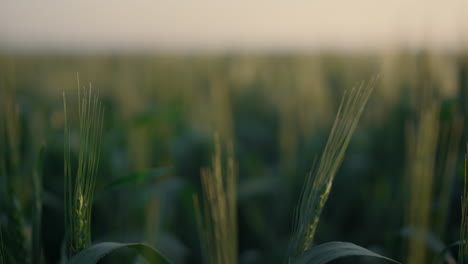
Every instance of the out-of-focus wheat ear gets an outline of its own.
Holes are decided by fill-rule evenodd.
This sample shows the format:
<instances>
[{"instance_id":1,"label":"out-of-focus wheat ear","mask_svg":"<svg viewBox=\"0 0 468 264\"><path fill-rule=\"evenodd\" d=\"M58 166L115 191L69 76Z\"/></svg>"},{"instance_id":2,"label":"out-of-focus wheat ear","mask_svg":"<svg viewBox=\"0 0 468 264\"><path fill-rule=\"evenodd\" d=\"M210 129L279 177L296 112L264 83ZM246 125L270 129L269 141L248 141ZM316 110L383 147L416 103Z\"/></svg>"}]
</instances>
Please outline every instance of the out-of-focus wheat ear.
<instances>
[{"instance_id":1,"label":"out-of-focus wheat ear","mask_svg":"<svg viewBox=\"0 0 468 264\"><path fill-rule=\"evenodd\" d=\"M460 239L462 243L459 248L459 264L468 264L468 143L467 145L467 151L465 155L464 170L464 188L463 195L461 199L461 213L462 217L461 218L460 235Z\"/></svg>"},{"instance_id":2,"label":"out-of-focus wheat ear","mask_svg":"<svg viewBox=\"0 0 468 264\"><path fill-rule=\"evenodd\" d=\"M197 225L197 228L199 233L200 239L203 242L199 244L201 248L202 257L206 263L211 263L215 260L214 259L210 259L213 255L209 252L209 248L206 247L207 243L209 240L209 234L208 234L206 229L205 228L205 223L203 219L202 212L204 212L200 206L199 198L195 193L192 197L192 199L194 204L194 208Z\"/></svg>"},{"instance_id":3,"label":"out-of-focus wheat ear","mask_svg":"<svg viewBox=\"0 0 468 264\"><path fill-rule=\"evenodd\" d=\"M293 229L288 250L288 257L291 258L297 256L310 248L312 244L321 213L329 195L335 175L343 160L345 152L368 100L374 88L377 77L367 82L363 82L349 91L345 91L332 128L325 147L319 162L318 167L312 169L305 179L302 192L295 213L293 220Z\"/></svg>"},{"instance_id":4,"label":"out-of-focus wheat ear","mask_svg":"<svg viewBox=\"0 0 468 264\"><path fill-rule=\"evenodd\" d=\"M227 188L228 214L228 238L230 242L228 251L231 253L230 259L233 259L233 263L237 263L238 253L238 239L237 216L237 167L234 158L233 148L231 144L228 151L227 166Z\"/></svg>"},{"instance_id":5,"label":"out-of-focus wheat ear","mask_svg":"<svg viewBox=\"0 0 468 264\"><path fill-rule=\"evenodd\" d=\"M204 261L209 264L222 263L237 263L238 256L237 249L237 199L236 195L237 191L237 183L236 168L233 156L233 152L228 143L224 145L227 148L222 147L219 141L219 137L215 134L215 149L212 161L212 167L209 169L201 169L202 197L202 205L201 207L198 198L194 197L194 204L203 253ZM223 155L225 149L227 154Z\"/></svg>"},{"instance_id":6,"label":"out-of-focus wheat ear","mask_svg":"<svg viewBox=\"0 0 468 264\"><path fill-rule=\"evenodd\" d=\"M406 263L426 263L427 254L424 236L430 227L430 212L435 166L434 166L437 148L439 128L439 118L440 108L438 103L433 101L428 96L421 105L419 120L416 126L410 128L407 139L408 151L408 187L409 195L407 213L407 223L409 227L416 230L414 238L409 241Z\"/></svg>"}]
</instances>

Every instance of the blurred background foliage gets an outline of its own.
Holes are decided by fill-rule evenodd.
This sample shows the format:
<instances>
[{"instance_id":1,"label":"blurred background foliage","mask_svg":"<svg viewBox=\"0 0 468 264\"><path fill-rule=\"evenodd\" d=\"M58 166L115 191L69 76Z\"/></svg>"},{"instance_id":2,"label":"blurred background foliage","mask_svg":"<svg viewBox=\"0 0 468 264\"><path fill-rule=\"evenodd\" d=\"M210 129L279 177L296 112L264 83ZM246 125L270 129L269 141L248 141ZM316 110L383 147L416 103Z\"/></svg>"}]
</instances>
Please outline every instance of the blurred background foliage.
<instances>
[{"instance_id":1,"label":"blurred background foliage","mask_svg":"<svg viewBox=\"0 0 468 264\"><path fill-rule=\"evenodd\" d=\"M408 126L417 121L421 98L425 91L432 90L440 106L440 130L434 167L434 180L430 202L430 232L446 245L459 238L460 196L462 192L462 157L467 134L462 124L468 122L468 55L464 53L434 53L426 51L390 51L379 54L353 53L290 54L252 55L246 54L210 55L62 55L0 54L0 95L14 94L20 117L20 172L15 186L27 220L31 216L33 196L30 174L39 145L46 143L43 170L44 200L42 226L43 255L46 263L57 263L63 238L63 144L64 117L62 101L62 91L71 99L77 92L77 72L81 85L91 84L100 91L105 110L102 157L98 176L92 223L93 241L146 242L153 245L175 263L201 263L201 251L192 199L193 193L200 193L200 168L209 167L213 149L212 136L215 131L233 138L238 169L239 263L280 263L286 253L293 215L305 177L322 151L344 91L379 74L379 81L353 137L342 166L338 173L316 234L316 244L331 241L350 241L401 261L407 253L405 230L411 190L407 180L409 147ZM71 131L72 149L77 137L77 131ZM72 115L70 122L77 124L76 115Z\"/></svg>"}]
</instances>

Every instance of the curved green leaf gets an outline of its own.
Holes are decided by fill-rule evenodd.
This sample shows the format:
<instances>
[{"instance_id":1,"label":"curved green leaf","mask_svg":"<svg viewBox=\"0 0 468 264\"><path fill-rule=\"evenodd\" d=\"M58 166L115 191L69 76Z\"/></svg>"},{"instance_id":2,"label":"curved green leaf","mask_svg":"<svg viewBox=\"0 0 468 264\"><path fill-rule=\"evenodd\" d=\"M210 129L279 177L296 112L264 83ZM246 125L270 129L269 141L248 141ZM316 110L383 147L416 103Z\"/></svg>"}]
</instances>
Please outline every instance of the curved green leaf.
<instances>
[{"instance_id":1,"label":"curved green leaf","mask_svg":"<svg viewBox=\"0 0 468 264\"><path fill-rule=\"evenodd\" d=\"M399 263L399 262L389 258L380 255L369 250L351 243L345 242L331 242L316 246L315 246L305 252L301 255L293 259L290 263L293 264L325 264L337 259L345 257L358 256L373 257L383 259L390 262L395 263Z\"/></svg>"},{"instance_id":2,"label":"curved green leaf","mask_svg":"<svg viewBox=\"0 0 468 264\"><path fill-rule=\"evenodd\" d=\"M123 243L107 242L104 242L93 245L90 247L83 250L71 258L68 264L94 264L98 263L101 259L109 254L121 249L126 248L132 249L141 255L150 263L165 264L169 264L165 257L163 256L157 251L150 246L146 244L140 243Z\"/></svg>"}]
</instances>

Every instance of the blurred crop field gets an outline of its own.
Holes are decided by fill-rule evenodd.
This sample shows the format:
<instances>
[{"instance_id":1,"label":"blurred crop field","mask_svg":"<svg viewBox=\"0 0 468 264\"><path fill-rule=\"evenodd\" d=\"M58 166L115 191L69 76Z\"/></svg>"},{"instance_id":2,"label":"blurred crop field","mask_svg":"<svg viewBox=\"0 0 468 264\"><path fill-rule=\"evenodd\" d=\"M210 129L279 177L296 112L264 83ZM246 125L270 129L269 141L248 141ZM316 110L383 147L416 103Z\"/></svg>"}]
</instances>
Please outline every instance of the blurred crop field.
<instances>
[{"instance_id":1,"label":"blurred crop field","mask_svg":"<svg viewBox=\"0 0 468 264\"><path fill-rule=\"evenodd\" d=\"M17 160L20 166L12 185L22 212L24 240L33 241L34 205L37 201L32 174L40 147L44 146L42 165L42 207L38 263L59 263L63 250L65 229L64 214L64 165L65 119L63 96L67 99L67 106L72 160L77 159L79 146L78 87L85 87L99 93L104 112L100 157L91 217L91 242L145 242L158 250L173 263L205 263L194 197L202 198L202 168L211 168L217 138L230 140L237 171L234 210L237 215L237 263L284 263L293 227L293 216L309 173L316 165L326 144L343 96L362 83L376 77L375 87L358 123L337 173L317 227L313 245L334 241L351 242L407 264L422 251L428 264L442 254L443 261L433 263L454 263L459 251L453 247L441 254L441 249L460 239L461 202L464 186L464 154L466 150L468 115L468 54L461 52L440 52L396 50L381 53L354 53L338 52L302 54L277 53L260 55L236 53L221 55L97 55L23 54L1 53L0 58L0 112L2 131L8 130L10 109L18 115L14 133L2 133L1 146L6 161ZM135 253L125 251L106 257L102 263L144 263ZM335 263L382 263L371 259L349 258ZM422 113L428 99L434 107L427 120ZM418 245L414 230L419 228L426 233ZM5 211L1 211L0 225L9 226ZM2 196L8 191L1 187ZM6 186L3 178L0 185Z\"/></svg>"}]
</instances>

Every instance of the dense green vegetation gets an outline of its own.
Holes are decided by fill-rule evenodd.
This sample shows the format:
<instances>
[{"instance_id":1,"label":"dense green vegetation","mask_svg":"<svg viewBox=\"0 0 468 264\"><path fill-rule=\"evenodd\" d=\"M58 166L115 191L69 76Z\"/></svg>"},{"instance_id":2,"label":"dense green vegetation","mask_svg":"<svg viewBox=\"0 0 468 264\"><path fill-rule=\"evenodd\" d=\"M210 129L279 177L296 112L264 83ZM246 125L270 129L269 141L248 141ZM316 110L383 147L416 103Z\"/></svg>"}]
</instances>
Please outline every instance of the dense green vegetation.
<instances>
[{"instance_id":1,"label":"dense green vegetation","mask_svg":"<svg viewBox=\"0 0 468 264\"><path fill-rule=\"evenodd\" d=\"M463 159L467 135L464 125L468 120L468 59L462 54L394 52L382 55L372 54L273 55L179 56L108 56L0 55L0 263L77 263L136 263L327 263L343 256L336 263L374 262L383 263L391 258L403 263L463 263L467 258L467 195Z\"/></svg>"}]
</instances>

